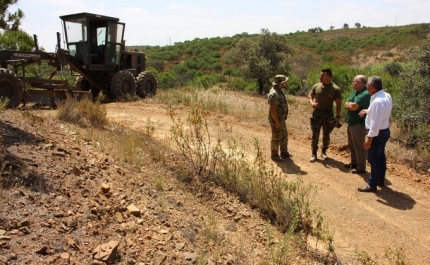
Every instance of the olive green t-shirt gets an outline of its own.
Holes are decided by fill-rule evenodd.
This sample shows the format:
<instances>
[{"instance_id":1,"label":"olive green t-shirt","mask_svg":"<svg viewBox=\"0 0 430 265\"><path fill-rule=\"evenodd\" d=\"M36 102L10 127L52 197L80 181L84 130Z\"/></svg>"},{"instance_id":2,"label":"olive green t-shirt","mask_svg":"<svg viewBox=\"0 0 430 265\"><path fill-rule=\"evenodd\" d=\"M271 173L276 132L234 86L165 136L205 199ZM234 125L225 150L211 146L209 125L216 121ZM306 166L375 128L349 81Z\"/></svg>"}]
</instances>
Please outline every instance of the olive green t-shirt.
<instances>
[{"instance_id":1,"label":"olive green t-shirt","mask_svg":"<svg viewBox=\"0 0 430 265\"><path fill-rule=\"evenodd\" d=\"M341 93L340 89L336 84L332 83L328 84L329 85L324 85L321 83L316 83L312 88L311 92L314 97L314 101L319 104L318 105L315 109L322 110L332 110L333 106L333 101L336 99L341 99Z\"/></svg>"},{"instance_id":2,"label":"olive green t-shirt","mask_svg":"<svg viewBox=\"0 0 430 265\"><path fill-rule=\"evenodd\" d=\"M360 91L355 91L351 94L347 100L347 102L353 102L359 105L359 106L358 110L354 111L348 111L347 121L348 125L365 124L365 120L366 116L360 117L359 114L361 110L366 109L368 108L370 104L370 100L371 96L368 92L367 87L366 87Z\"/></svg>"}]
</instances>

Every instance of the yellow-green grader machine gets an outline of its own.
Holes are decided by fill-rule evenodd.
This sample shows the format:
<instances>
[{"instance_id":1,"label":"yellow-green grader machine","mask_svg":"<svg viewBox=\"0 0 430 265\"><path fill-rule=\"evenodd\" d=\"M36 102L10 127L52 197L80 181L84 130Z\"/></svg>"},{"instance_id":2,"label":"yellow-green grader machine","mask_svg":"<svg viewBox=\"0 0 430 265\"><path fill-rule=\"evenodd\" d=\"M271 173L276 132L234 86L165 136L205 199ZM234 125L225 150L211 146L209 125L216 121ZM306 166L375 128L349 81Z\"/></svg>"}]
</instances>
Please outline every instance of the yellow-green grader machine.
<instances>
[{"instance_id":1,"label":"yellow-green grader machine","mask_svg":"<svg viewBox=\"0 0 430 265\"><path fill-rule=\"evenodd\" d=\"M64 29L65 49L61 47L61 34L57 32L57 47L54 53L40 51L37 42L37 36L34 35L35 46L33 51L18 51L0 50L0 97L8 98L8 107L17 107L21 102L54 103L56 99L63 100L69 95L89 99L96 98L100 92L112 98L123 98L133 96L146 97L155 95L157 88L157 79L153 73L146 71L145 54L133 51L126 51L124 37L125 23L119 22L118 18L111 17L88 13L80 13L60 16ZM55 70L48 76L26 76L26 67L33 64L41 65L43 60ZM74 84L70 84L64 77L64 71L70 71L75 78Z\"/></svg>"}]
</instances>

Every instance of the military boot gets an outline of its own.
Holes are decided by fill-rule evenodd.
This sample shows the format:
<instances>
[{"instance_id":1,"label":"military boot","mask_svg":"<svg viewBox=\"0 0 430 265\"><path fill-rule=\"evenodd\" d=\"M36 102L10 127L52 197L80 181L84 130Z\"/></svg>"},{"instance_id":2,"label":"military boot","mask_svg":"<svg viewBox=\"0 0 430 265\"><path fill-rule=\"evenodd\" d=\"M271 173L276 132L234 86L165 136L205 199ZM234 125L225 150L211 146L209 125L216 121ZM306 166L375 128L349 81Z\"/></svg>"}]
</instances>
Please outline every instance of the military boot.
<instances>
[{"instance_id":1,"label":"military boot","mask_svg":"<svg viewBox=\"0 0 430 265\"><path fill-rule=\"evenodd\" d=\"M279 155L278 153L272 153L271 155L271 159L274 161L278 161L276 162L282 161L282 159Z\"/></svg>"},{"instance_id":2,"label":"military boot","mask_svg":"<svg viewBox=\"0 0 430 265\"><path fill-rule=\"evenodd\" d=\"M281 152L281 158L284 159L292 157L291 156L291 155L288 151L286 152Z\"/></svg>"}]
</instances>

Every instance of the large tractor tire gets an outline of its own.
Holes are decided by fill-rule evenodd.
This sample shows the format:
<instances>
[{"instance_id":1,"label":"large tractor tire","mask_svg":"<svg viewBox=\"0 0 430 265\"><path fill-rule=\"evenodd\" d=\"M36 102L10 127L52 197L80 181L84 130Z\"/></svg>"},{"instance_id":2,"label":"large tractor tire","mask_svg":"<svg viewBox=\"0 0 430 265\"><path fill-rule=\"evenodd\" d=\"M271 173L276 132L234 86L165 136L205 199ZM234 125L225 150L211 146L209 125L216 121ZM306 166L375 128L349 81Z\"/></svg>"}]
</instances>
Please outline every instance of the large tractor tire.
<instances>
[{"instance_id":1,"label":"large tractor tire","mask_svg":"<svg viewBox=\"0 0 430 265\"><path fill-rule=\"evenodd\" d=\"M132 97L136 95L136 82L134 77L132 73L126 70L121 70L114 75L110 86L112 96L118 99L123 99L128 97Z\"/></svg>"},{"instance_id":2,"label":"large tractor tire","mask_svg":"<svg viewBox=\"0 0 430 265\"><path fill-rule=\"evenodd\" d=\"M23 98L24 91L24 87L22 82L16 74L8 69L0 68L0 97L8 99L8 103L7 107L12 108L17 107Z\"/></svg>"},{"instance_id":3,"label":"large tractor tire","mask_svg":"<svg viewBox=\"0 0 430 265\"><path fill-rule=\"evenodd\" d=\"M75 78L75 85L78 91L91 91L94 101L95 100L97 99L99 92L100 94L100 89L97 88L92 86L90 82L85 79L81 76L80 75Z\"/></svg>"},{"instance_id":4,"label":"large tractor tire","mask_svg":"<svg viewBox=\"0 0 430 265\"><path fill-rule=\"evenodd\" d=\"M147 97L151 97L156 95L157 85L157 79L153 73L144 71L139 74L136 79L137 87L137 95L142 98Z\"/></svg>"}]
</instances>

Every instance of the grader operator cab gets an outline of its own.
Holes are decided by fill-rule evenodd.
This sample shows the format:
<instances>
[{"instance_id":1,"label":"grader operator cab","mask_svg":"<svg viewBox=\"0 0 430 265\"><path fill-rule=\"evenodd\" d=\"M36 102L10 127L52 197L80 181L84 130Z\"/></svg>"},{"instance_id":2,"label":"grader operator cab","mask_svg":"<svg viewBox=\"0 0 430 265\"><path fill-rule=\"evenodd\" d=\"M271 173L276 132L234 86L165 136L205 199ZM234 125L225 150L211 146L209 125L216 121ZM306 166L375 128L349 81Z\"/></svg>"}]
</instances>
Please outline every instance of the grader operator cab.
<instances>
[{"instance_id":1,"label":"grader operator cab","mask_svg":"<svg viewBox=\"0 0 430 265\"><path fill-rule=\"evenodd\" d=\"M56 99L65 99L68 93L89 98L96 97L102 91L104 95L114 98L122 98L136 95L140 97L152 96L156 94L157 80L154 74L146 71L145 54L137 52L125 50L124 31L126 25L117 18L87 13L80 13L70 15L60 16L63 22L66 46L67 50L61 47L61 35L57 32L57 53L48 53L38 50L37 39L35 35L35 50L30 52L16 51L0 51L0 96L9 98L9 107L16 107L22 99L39 103L52 102ZM48 65L56 67L55 71L47 78L26 76L25 66L32 64L41 64L42 61L46 61ZM64 78L63 72L66 65L70 68L72 75L76 76L75 81L75 86L70 85ZM57 72L61 71L61 80L53 79ZM30 87L24 94L24 87Z\"/></svg>"}]
</instances>

